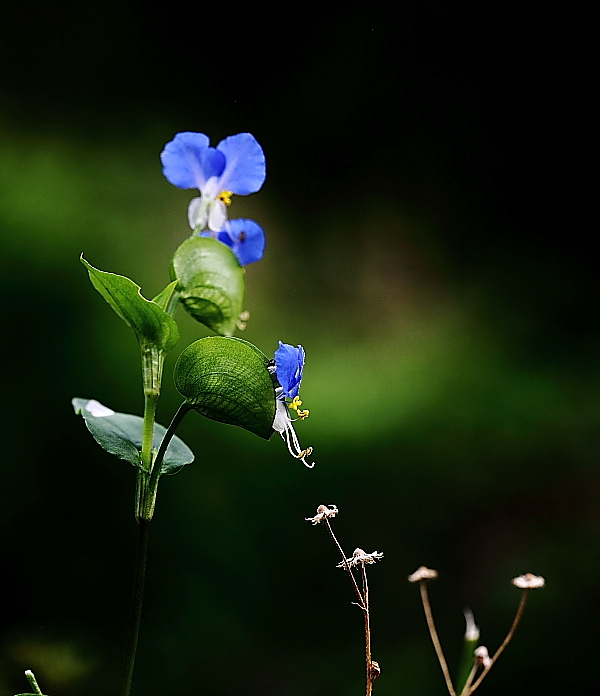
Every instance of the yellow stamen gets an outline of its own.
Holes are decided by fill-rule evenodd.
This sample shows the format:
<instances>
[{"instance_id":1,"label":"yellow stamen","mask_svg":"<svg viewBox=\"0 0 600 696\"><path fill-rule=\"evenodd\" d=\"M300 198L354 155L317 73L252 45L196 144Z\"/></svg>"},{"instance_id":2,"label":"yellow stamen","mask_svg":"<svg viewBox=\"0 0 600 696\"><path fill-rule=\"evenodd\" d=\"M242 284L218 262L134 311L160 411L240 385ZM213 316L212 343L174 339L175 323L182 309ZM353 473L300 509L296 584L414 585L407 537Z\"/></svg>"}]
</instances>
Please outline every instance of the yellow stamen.
<instances>
[{"instance_id":1,"label":"yellow stamen","mask_svg":"<svg viewBox=\"0 0 600 696\"><path fill-rule=\"evenodd\" d=\"M297 395L288 405L288 408L295 410L299 419L303 420L309 416L309 410L302 410L299 408L302 404L302 402Z\"/></svg>"},{"instance_id":2,"label":"yellow stamen","mask_svg":"<svg viewBox=\"0 0 600 696\"><path fill-rule=\"evenodd\" d=\"M231 203L231 196L234 194L230 191L223 191L215 198L222 201L225 205L229 206Z\"/></svg>"},{"instance_id":3,"label":"yellow stamen","mask_svg":"<svg viewBox=\"0 0 600 696\"><path fill-rule=\"evenodd\" d=\"M311 455L313 451L313 447L309 447L305 450L303 450L294 456L298 459L302 459L303 458Z\"/></svg>"}]
</instances>

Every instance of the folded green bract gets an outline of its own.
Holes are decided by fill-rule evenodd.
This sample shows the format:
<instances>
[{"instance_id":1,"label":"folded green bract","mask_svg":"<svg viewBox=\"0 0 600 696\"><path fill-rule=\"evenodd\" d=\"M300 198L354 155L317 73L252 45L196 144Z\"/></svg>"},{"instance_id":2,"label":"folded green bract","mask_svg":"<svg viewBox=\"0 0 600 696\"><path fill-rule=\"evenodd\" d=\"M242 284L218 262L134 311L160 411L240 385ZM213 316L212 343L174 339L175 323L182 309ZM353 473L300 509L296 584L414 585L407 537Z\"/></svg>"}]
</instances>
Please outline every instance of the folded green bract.
<instances>
[{"instance_id":1,"label":"folded green bract","mask_svg":"<svg viewBox=\"0 0 600 696\"><path fill-rule=\"evenodd\" d=\"M273 379L267 368L269 360L259 349L242 339L216 336L200 339L188 347L181 355L176 364L174 374L176 387L190 406L208 418L241 427L265 439L269 439L273 433L272 425L275 413L275 395Z\"/></svg>"},{"instance_id":2,"label":"folded green bract","mask_svg":"<svg viewBox=\"0 0 600 696\"><path fill-rule=\"evenodd\" d=\"M230 248L215 239L195 236L184 241L174 254L171 267L171 278L176 281L181 303L187 312L195 319L220 335L230 336L234 333L239 316L243 308L245 285L244 272Z\"/></svg>"}]
</instances>

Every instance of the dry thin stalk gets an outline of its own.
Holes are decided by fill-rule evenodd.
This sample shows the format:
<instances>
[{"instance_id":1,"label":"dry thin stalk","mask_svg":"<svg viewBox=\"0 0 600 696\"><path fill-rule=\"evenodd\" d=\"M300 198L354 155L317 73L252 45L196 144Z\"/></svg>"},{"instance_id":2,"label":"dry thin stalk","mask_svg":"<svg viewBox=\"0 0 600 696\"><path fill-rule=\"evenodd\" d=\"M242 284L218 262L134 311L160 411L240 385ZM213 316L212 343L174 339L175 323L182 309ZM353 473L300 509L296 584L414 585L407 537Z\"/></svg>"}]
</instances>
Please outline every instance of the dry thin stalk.
<instances>
[{"instance_id":1,"label":"dry thin stalk","mask_svg":"<svg viewBox=\"0 0 600 696\"><path fill-rule=\"evenodd\" d=\"M491 659L490 663L483 671L468 692L466 696L470 696L476 690L490 670L500 655L506 647L512 638L519 623L523 612L529 589L524 589L512 624L504 640Z\"/></svg>"},{"instance_id":2,"label":"dry thin stalk","mask_svg":"<svg viewBox=\"0 0 600 696\"><path fill-rule=\"evenodd\" d=\"M359 602L360 607L364 612L365 608L364 601L355 579L353 574L347 561L344 552L335 535L328 519L324 519L325 523L332 539L336 545L342 557L343 561L344 567L350 578Z\"/></svg>"},{"instance_id":3,"label":"dry thin stalk","mask_svg":"<svg viewBox=\"0 0 600 696\"><path fill-rule=\"evenodd\" d=\"M366 696L371 696L373 679L370 638L370 618L369 609L368 586L365 565L363 562L361 569L363 588L364 610L363 608L365 639L366 673Z\"/></svg>"},{"instance_id":4,"label":"dry thin stalk","mask_svg":"<svg viewBox=\"0 0 600 696\"><path fill-rule=\"evenodd\" d=\"M324 520L330 535L337 547L343 559L343 566L350 578L355 592L359 601L358 605L363 612L365 637L366 680L366 687L365 696L372 696L372 686L374 679L379 673L379 669L378 665L374 664L371 657L370 624L368 590L368 586L366 574L365 564L361 563L361 568L363 591L361 593L344 552L335 535L330 524L329 520L325 518Z\"/></svg>"},{"instance_id":5,"label":"dry thin stalk","mask_svg":"<svg viewBox=\"0 0 600 696\"><path fill-rule=\"evenodd\" d=\"M440 666L442 670L447 688L450 696L456 696L448 668L436 630L429 601L427 587L427 580L423 579L419 581L421 598L429 631Z\"/></svg>"}]
</instances>

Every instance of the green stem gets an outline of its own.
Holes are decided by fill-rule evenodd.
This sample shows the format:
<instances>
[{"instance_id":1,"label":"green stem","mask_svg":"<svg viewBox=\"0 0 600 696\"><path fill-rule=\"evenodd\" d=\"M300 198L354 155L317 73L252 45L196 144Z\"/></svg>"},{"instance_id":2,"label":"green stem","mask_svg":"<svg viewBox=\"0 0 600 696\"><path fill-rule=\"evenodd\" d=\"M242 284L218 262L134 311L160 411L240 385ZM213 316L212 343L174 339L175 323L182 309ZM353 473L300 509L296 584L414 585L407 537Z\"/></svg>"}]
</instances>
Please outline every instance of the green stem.
<instances>
[{"instance_id":1,"label":"green stem","mask_svg":"<svg viewBox=\"0 0 600 696\"><path fill-rule=\"evenodd\" d=\"M145 394L144 415L142 435L142 445L141 454L142 464L145 470L149 472L151 467L153 436L158 394L151 393Z\"/></svg>"},{"instance_id":2,"label":"green stem","mask_svg":"<svg viewBox=\"0 0 600 696\"><path fill-rule=\"evenodd\" d=\"M43 696L42 692L40 688L32 671L30 670L26 670L25 675L30 685L34 691L34 693L38 695Z\"/></svg>"},{"instance_id":3,"label":"green stem","mask_svg":"<svg viewBox=\"0 0 600 696\"><path fill-rule=\"evenodd\" d=\"M148 487L150 492L155 491L157 486L163 459L169 444L174 435L177 428L185 416L192 407L187 402L183 402L178 409L173 418L162 440L153 464Z\"/></svg>"},{"instance_id":4,"label":"green stem","mask_svg":"<svg viewBox=\"0 0 600 696\"><path fill-rule=\"evenodd\" d=\"M129 696L135 660L140 626L145 575L149 527L154 512L157 488L162 462L167 449L176 429L185 415L191 408L185 401L176 412L164 436L154 461L152 471L149 478L146 471L138 471L136 498L136 502L138 526L138 540L134 576L134 586L128 640L125 656L125 660L119 696Z\"/></svg>"},{"instance_id":5,"label":"green stem","mask_svg":"<svg viewBox=\"0 0 600 696\"><path fill-rule=\"evenodd\" d=\"M472 640L464 639L463 650L459 667L455 688L456 693L462 695L464 688L468 681L471 675L474 662L474 651L477 647L478 639Z\"/></svg>"},{"instance_id":6,"label":"green stem","mask_svg":"<svg viewBox=\"0 0 600 696\"><path fill-rule=\"evenodd\" d=\"M160 392L165 354L154 346L140 346L141 352L143 388L144 392L144 414L142 434L142 448L141 453L142 465L146 471L150 472L152 464L152 455L153 435L157 402Z\"/></svg>"},{"instance_id":7,"label":"green stem","mask_svg":"<svg viewBox=\"0 0 600 696\"><path fill-rule=\"evenodd\" d=\"M128 640L126 648L124 665L119 696L129 696L132 679L139 634L144 586L150 519L138 519L138 541L135 566L133 595L130 619Z\"/></svg>"}]
</instances>

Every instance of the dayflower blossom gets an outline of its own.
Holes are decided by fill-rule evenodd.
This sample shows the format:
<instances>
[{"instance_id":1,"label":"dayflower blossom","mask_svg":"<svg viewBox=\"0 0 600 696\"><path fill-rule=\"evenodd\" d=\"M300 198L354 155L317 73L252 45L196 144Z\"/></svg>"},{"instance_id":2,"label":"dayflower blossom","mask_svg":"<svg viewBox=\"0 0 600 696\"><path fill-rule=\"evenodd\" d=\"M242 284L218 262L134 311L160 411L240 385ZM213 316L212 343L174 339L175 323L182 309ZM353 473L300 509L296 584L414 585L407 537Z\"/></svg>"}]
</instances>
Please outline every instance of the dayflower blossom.
<instances>
[{"instance_id":1,"label":"dayflower blossom","mask_svg":"<svg viewBox=\"0 0 600 696\"><path fill-rule=\"evenodd\" d=\"M250 133L241 133L224 139L214 148L209 146L209 138L202 133L185 132L177 134L165 147L161 155L164 175L170 183L180 188L197 188L201 195L193 199L188 206L188 220L191 228L200 236L209 236L217 239L231 248L241 266L258 261L264 252L265 240L262 228L254 221L240 218L228 221L227 210L233 194L247 195L260 189L265 179L265 158L262 149Z\"/></svg>"},{"instance_id":2,"label":"dayflower blossom","mask_svg":"<svg viewBox=\"0 0 600 696\"><path fill-rule=\"evenodd\" d=\"M273 364L270 370L277 382L275 390L276 403L275 416L272 426L275 431L279 433L286 444L290 453L296 458L301 460L308 468L312 468L315 462L308 464L305 458L312 454L312 447L302 450L292 424L288 409L296 411L298 419L302 420L309 416L309 411L300 409L302 402L299 398L298 394L302 377L305 355L302 346L295 347L280 341L279 348L275 351Z\"/></svg>"},{"instance_id":3,"label":"dayflower blossom","mask_svg":"<svg viewBox=\"0 0 600 696\"><path fill-rule=\"evenodd\" d=\"M350 567L367 564L371 564L382 558L384 553L375 551L370 554L359 548L356 548L351 558L347 559L336 565L339 568L345 568L346 565Z\"/></svg>"},{"instance_id":4,"label":"dayflower blossom","mask_svg":"<svg viewBox=\"0 0 600 696\"><path fill-rule=\"evenodd\" d=\"M241 133L225 138L214 148L209 146L209 138L203 133L183 132L178 134L165 147L161 155L164 175L171 184L184 189L193 188L198 189L201 195L190 202L188 210L189 227L201 231L206 227L216 233L223 231L227 218L226 206L230 205L232 194L247 195L258 191L264 182L266 175L264 154L261 147L250 133Z\"/></svg>"}]
</instances>

